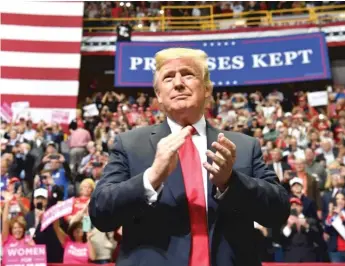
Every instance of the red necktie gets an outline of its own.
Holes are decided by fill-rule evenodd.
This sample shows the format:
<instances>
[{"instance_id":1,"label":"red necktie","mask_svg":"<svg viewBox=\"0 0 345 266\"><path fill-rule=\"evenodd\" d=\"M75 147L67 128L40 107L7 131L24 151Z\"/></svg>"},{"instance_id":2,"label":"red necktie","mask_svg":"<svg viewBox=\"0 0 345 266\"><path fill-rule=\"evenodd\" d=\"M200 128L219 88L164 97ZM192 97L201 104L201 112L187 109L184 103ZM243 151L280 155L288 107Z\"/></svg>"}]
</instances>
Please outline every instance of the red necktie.
<instances>
[{"instance_id":1,"label":"red necktie","mask_svg":"<svg viewBox=\"0 0 345 266\"><path fill-rule=\"evenodd\" d=\"M201 163L198 151L193 142L191 136L186 138L184 145L183 143L179 150L179 155L188 203L190 221L191 233L191 246L189 266L210 266L208 232L206 214L206 206ZM195 128L193 133L196 133Z\"/></svg>"}]
</instances>

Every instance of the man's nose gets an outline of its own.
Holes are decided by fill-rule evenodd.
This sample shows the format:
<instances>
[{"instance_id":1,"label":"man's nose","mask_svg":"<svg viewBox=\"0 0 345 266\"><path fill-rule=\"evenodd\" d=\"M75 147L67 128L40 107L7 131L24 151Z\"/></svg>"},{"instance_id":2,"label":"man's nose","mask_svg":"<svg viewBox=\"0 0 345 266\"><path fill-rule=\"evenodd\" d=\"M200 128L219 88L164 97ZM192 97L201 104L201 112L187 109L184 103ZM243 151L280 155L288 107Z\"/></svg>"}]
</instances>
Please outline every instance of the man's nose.
<instances>
[{"instance_id":1,"label":"man's nose","mask_svg":"<svg viewBox=\"0 0 345 266\"><path fill-rule=\"evenodd\" d=\"M184 86L181 74L180 73L176 73L176 75L175 75L173 84L175 89L178 90L183 89L184 87Z\"/></svg>"}]
</instances>

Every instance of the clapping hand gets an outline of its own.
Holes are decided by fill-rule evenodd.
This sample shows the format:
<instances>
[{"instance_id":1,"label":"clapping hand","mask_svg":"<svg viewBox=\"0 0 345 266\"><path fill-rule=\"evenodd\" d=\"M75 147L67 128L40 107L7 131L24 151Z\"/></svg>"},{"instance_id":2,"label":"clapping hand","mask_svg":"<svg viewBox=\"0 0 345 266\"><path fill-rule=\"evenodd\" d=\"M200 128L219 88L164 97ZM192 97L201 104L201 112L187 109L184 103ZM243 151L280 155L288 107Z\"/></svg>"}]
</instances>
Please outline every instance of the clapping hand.
<instances>
[{"instance_id":1,"label":"clapping hand","mask_svg":"<svg viewBox=\"0 0 345 266\"><path fill-rule=\"evenodd\" d=\"M173 171L176 168L178 160L178 150L184 143L186 138L191 135L192 131L192 126L187 126L177 133L173 133L164 138L161 139L157 145L157 148L155 158L151 168L149 168L150 175L148 175L150 183L154 189L157 189Z\"/></svg>"},{"instance_id":2,"label":"clapping hand","mask_svg":"<svg viewBox=\"0 0 345 266\"><path fill-rule=\"evenodd\" d=\"M213 184L222 192L227 188L227 184L229 180L232 173L232 169L236 159L236 145L225 137L223 133L219 133L217 141L212 143L212 148L216 149L216 153L212 152L211 150L207 150L206 155L213 160L212 165L207 162L206 161L203 165L210 174L210 179Z\"/></svg>"}]
</instances>

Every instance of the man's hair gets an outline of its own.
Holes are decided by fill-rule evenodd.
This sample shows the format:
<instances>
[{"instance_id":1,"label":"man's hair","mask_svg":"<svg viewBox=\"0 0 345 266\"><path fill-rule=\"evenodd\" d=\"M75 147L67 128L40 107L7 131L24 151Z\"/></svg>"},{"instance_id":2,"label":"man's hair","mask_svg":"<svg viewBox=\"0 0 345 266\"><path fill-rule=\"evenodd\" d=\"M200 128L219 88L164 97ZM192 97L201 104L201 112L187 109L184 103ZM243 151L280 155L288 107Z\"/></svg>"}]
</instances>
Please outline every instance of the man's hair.
<instances>
[{"instance_id":1,"label":"man's hair","mask_svg":"<svg viewBox=\"0 0 345 266\"><path fill-rule=\"evenodd\" d=\"M210 73L208 68L207 59L207 54L203 51L198 49L184 48L168 48L160 51L155 54L156 68L154 75L154 79L153 84L155 91L157 90L156 83L157 83L158 73L162 67L168 60L184 58L188 59L192 59L202 71L203 75L203 79L205 86L212 89L212 83L210 79Z\"/></svg>"},{"instance_id":2,"label":"man's hair","mask_svg":"<svg viewBox=\"0 0 345 266\"><path fill-rule=\"evenodd\" d=\"M273 148L271 152L276 152L280 154L281 156L282 154L282 150L278 148L274 148L274 150Z\"/></svg>"}]
</instances>

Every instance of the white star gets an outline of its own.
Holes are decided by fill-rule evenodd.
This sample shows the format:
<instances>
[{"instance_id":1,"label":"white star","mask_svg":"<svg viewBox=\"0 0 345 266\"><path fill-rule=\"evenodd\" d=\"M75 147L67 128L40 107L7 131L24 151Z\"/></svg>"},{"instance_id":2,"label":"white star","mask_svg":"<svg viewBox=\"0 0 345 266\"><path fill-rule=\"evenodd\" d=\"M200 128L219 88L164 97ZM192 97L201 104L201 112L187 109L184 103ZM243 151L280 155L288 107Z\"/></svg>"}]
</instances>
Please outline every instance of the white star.
<instances>
[{"instance_id":1,"label":"white star","mask_svg":"<svg viewBox=\"0 0 345 266\"><path fill-rule=\"evenodd\" d=\"M214 46L214 43L212 42L211 41L210 46Z\"/></svg>"},{"instance_id":2,"label":"white star","mask_svg":"<svg viewBox=\"0 0 345 266\"><path fill-rule=\"evenodd\" d=\"M221 46L221 42L218 42L217 45L220 46Z\"/></svg>"},{"instance_id":3,"label":"white star","mask_svg":"<svg viewBox=\"0 0 345 266\"><path fill-rule=\"evenodd\" d=\"M226 85L230 85L230 82L228 81L226 81Z\"/></svg>"},{"instance_id":4,"label":"white star","mask_svg":"<svg viewBox=\"0 0 345 266\"><path fill-rule=\"evenodd\" d=\"M232 44L230 45L234 45L233 46L237 43L234 41L230 43Z\"/></svg>"},{"instance_id":5,"label":"white star","mask_svg":"<svg viewBox=\"0 0 345 266\"><path fill-rule=\"evenodd\" d=\"M206 41L205 43L204 41L203 46L206 47L207 45Z\"/></svg>"},{"instance_id":6,"label":"white star","mask_svg":"<svg viewBox=\"0 0 345 266\"><path fill-rule=\"evenodd\" d=\"M238 83L235 79L233 82L234 86L235 85Z\"/></svg>"},{"instance_id":7,"label":"white star","mask_svg":"<svg viewBox=\"0 0 345 266\"><path fill-rule=\"evenodd\" d=\"M224 82L220 81L219 80L218 85L223 85L223 83Z\"/></svg>"},{"instance_id":8,"label":"white star","mask_svg":"<svg viewBox=\"0 0 345 266\"><path fill-rule=\"evenodd\" d=\"M212 85L215 85L215 82L212 81Z\"/></svg>"},{"instance_id":9,"label":"white star","mask_svg":"<svg viewBox=\"0 0 345 266\"><path fill-rule=\"evenodd\" d=\"M224 46L228 46L228 42L224 42Z\"/></svg>"}]
</instances>

